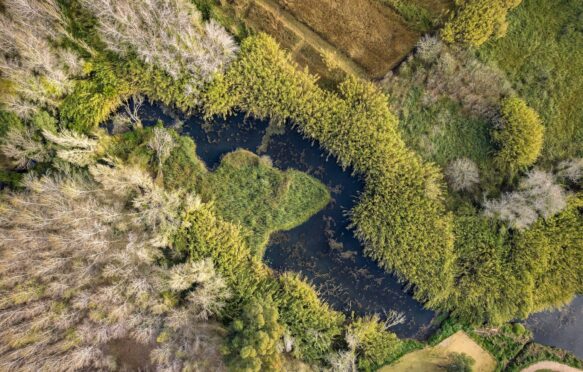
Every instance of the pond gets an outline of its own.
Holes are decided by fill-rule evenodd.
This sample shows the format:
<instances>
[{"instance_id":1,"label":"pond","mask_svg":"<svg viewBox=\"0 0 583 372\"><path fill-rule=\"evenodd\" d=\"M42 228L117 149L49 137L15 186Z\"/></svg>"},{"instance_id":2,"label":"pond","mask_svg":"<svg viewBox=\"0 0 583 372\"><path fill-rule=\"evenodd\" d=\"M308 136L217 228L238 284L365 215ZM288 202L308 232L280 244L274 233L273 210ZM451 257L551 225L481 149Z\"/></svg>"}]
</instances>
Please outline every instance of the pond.
<instances>
[{"instance_id":1,"label":"pond","mask_svg":"<svg viewBox=\"0 0 583 372\"><path fill-rule=\"evenodd\" d=\"M533 332L535 341L542 344L553 346L568 350L583 360L583 296L577 296L570 304L559 310L542 312L531 315L524 324Z\"/></svg>"},{"instance_id":2,"label":"pond","mask_svg":"<svg viewBox=\"0 0 583 372\"><path fill-rule=\"evenodd\" d=\"M347 227L349 223L346 213L351 210L364 186L363 182L348 170L343 170L332 157L310 140L304 138L289 126L275 130L266 122L237 115L224 120L218 119L209 124L197 117L182 118L182 133L191 136L197 145L197 154L211 170L217 167L223 155L241 148L270 157L277 168L284 169L292 168L305 172L318 179L330 189L332 201L322 210L300 226L291 230L273 233L263 259L275 272L292 271L301 273L317 286L321 295L332 307L349 315L353 312L357 315L377 313L381 315L387 311L394 310L405 314L405 322L390 329L400 337L424 339L428 336L434 314L412 298L394 276L385 272L373 261L364 256L362 246ZM158 119L171 126L180 116L154 105L144 104L140 110L140 116L145 125L152 124Z\"/></svg>"},{"instance_id":3,"label":"pond","mask_svg":"<svg viewBox=\"0 0 583 372\"><path fill-rule=\"evenodd\" d=\"M352 311L358 315L378 313L382 315L386 311L393 310L404 313L406 321L392 329L399 337L425 339L431 332L431 322L435 315L413 299L393 275L385 273L376 263L364 256L362 246L347 227L349 223L346 213L353 207L365 184L348 170L343 170L336 161L315 143L303 137L288 125L277 131L266 122L237 115L224 120L215 120L210 124L197 117L186 118L155 105L144 104L140 110L140 116L146 125L161 119L167 125L172 125L179 119L183 120L182 133L191 136L197 145L197 154L212 170L218 165L222 156L239 148L270 156L275 166L281 169L294 168L312 175L328 186L333 198L329 205L300 226L291 230L273 234L264 256L264 261L277 272L290 271L300 272L318 287L322 297L336 309L349 315ZM524 323L533 331L536 342L566 349L583 359L583 297L579 297L563 310L534 314Z\"/></svg>"}]
</instances>

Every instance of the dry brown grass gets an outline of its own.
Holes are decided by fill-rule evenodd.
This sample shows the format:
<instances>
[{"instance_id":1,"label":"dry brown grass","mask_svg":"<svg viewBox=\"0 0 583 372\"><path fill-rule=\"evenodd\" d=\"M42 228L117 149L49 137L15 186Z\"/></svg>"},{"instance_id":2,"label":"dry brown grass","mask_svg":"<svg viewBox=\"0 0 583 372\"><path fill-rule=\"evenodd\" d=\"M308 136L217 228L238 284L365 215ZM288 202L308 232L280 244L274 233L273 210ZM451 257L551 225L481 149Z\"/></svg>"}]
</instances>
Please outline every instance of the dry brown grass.
<instances>
[{"instance_id":1,"label":"dry brown grass","mask_svg":"<svg viewBox=\"0 0 583 372\"><path fill-rule=\"evenodd\" d=\"M279 4L301 22L308 26L324 39L362 66L372 78L381 78L407 54L412 50L419 36L416 32L410 30L400 16L390 9L375 1L367 0L276 0Z\"/></svg>"},{"instance_id":2,"label":"dry brown grass","mask_svg":"<svg viewBox=\"0 0 583 372\"><path fill-rule=\"evenodd\" d=\"M493 372L496 368L496 360L461 330L446 339L434 347L429 347L406 354L395 363L382 367L378 372L401 372L405 371L412 372L433 372L444 371L444 367L448 361L448 355L451 353L464 353L471 357L476 361L472 369L477 372Z\"/></svg>"},{"instance_id":3,"label":"dry brown grass","mask_svg":"<svg viewBox=\"0 0 583 372\"><path fill-rule=\"evenodd\" d=\"M462 331L458 331L458 332L444 340L435 347L435 349L447 353L462 353L466 354L474 359L475 363L472 369L477 372L490 372L495 370L496 366L496 360L485 350L473 340L465 333Z\"/></svg>"}]
</instances>

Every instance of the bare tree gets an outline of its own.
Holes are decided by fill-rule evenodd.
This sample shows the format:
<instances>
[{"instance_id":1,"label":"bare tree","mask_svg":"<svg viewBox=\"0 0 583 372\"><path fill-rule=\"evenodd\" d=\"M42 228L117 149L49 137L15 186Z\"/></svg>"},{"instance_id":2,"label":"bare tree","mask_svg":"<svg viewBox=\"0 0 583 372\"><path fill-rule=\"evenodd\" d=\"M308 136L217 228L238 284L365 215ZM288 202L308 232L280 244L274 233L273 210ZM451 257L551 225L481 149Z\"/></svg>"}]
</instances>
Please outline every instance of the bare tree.
<instances>
[{"instance_id":1,"label":"bare tree","mask_svg":"<svg viewBox=\"0 0 583 372\"><path fill-rule=\"evenodd\" d=\"M160 250L151 245L152 236L158 234L158 225L145 226L133 217L141 212L131 200L136 196L131 192L111 192L112 183L105 188L101 181L110 182L112 173L101 170L96 179L83 173L58 173L37 178L31 176L24 178L25 191L4 194L0 200L0 337L0 370L53 370L112 369L116 362L103 351L110 340L130 338L145 345L152 344L154 340L165 340L150 354L157 368L176 370L201 368L211 360L214 369L223 370L220 353L224 331L216 322L204 321L221 309L228 294L223 280L215 271L210 261L190 263L187 270L195 285L193 289L184 284L179 289L186 292L188 304L172 307L165 303L160 291L168 290L167 271L155 264ZM145 181L145 175L132 175L121 181L137 190L144 185L143 193L154 187L153 180ZM201 302L208 306L196 308L189 304ZM193 198L183 198L191 204Z\"/></svg>"},{"instance_id":2,"label":"bare tree","mask_svg":"<svg viewBox=\"0 0 583 372\"><path fill-rule=\"evenodd\" d=\"M39 141L35 137L34 131L28 127L22 128L10 128L4 137L0 149L4 155L12 160L14 166L20 169L26 169L30 167L33 162L41 162L49 159L49 153L45 146Z\"/></svg>"},{"instance_id":3,"label":"bare tree","mask_svg":"<svg viewBox=\"0 0 583 372\"><path fill-rule=\"evenodd\" d=\"M455 160L448 165L445 171L445 175L449 185L455 191L469 190L475 185L479 183L479 171L477 165L469 159L465 158L461 158Z\"/></svg>"},{"instance_id":4,"label":"bare tree","mask_svg":"<svg viewBox=\"0 0 583 372\"><path fill-rule=\"evenodd\" d=\"M142 128L143 126L139 115L139 111L144 101L144 95L133 95L131 101L131 106L130 104L130 100L126 100L124 106L127 117L129 117L130 121L135 128Z\"/></svg>"},{"instance_id":5,"label":"bare tree","mask_svg":"<svg viewBox=\"0 0 583 372\"><path fill-rule=\"evenodd\" d=\"M176 144L171 134L166 130L162 128L157 127L152 131L152 136L148 142L148 146L155 151L158 162L158 178L161 179L162 175L162 169L164 163L170 155L171 151L176 145Z\"/></svg>"},{"instance_id":6,"label":"bare tree","mask_svg":"<svg viewBox=\"0 0 583 372\"><path fill-rule=\"evenodd\" d=\"M556 172L557 176L561 178L569 181L574 183L578 183L582 180L583 176L583 158L574 158L560 162L557 168Z\"/></svg>"},{"instance_id":7,"label":"bare tree","mask_svg":"<svg viewBox=\"0 0 583 372\"><path fill-rule=\"evenodd\" d=\"M223 70L234 57L238 47L233 39L223 28L213 21L204 23L197 9L189 2L182 0L84 0L82 4L96 16L99 22L99 31L108 48L113 51L122 55L133 53L143 62L157 66L174 78L189 78L189 82L184 93L189 95L196 101L203 85L207 81L217 72Z\"/></svg>"},{"instance_id":8,"label":"bare tree","mask_svg":"<svg viewBox=\"0 0 583 372\"><path fill-rule=\"evenodd\" d=\"M385 329L389 329L397 325L405 323L406 317L403 312L398 312L394 310L390 310L385 312L385 318L384 323Z\"/></svg>"},{"instance_id":9,"label":"bare tree","mask_svg":"<svg viewBox=\"0 0 583 372\"><path fill-rule=\"evenodd\" d=\"M547 172L536 170L532 170L520 183L518 190L504 194L498 199L484 201L484 214L489 217L495 217L508 222L515 228L520 230L526 228L536 221L539 217L548 218L558 213L564 209L566 205L566 194L560 185L556 184L553 175Z\"/></svg>"},{"instance_id":10,"label":"bare tree","mask_svg":"<svg viewBox=\"0 0 583 372\"><path fill-rule=\"evenodd\" d=\"M60 98L72 88L70 77L81 72L81 64L79 58L69 50L56 48L56 42L65 37L73 39L66 30L66 22L55 0L5 0L4 5L5 10L0 15L0 32L3 36L0 40L0 70L4 78L10 82L13 94L6 94L2 96L2 103L10 110L22 117L28 117L40 107L45 107L51 109L58 106Z\"/></svg>"}]
</instances>

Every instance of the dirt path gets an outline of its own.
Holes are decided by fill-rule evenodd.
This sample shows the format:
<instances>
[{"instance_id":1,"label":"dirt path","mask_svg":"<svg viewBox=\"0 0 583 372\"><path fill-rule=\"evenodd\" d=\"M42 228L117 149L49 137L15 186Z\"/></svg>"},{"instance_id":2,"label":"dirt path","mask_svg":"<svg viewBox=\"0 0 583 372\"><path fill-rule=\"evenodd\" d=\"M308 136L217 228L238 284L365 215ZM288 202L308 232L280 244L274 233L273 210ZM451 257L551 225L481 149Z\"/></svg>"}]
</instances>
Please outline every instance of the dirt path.
<instances>
[{"instance_id":1,"label":"dirt path","mask_svg":"<svg viewBox=\"0 0 583 372\"><path fill-rule=\"evenodd\" d=\"M298 21L295 17L285 10L273 0L256 0L255 3L271 13L292 31L302 38L304 42L309 44L324 54L334 56L334 60L337 64L339 68L348 73L366 79L367 75L364 70L353 61L342 53L335 47L321 37L304 24Z\"/></svg>"},{"instance_id":2,"label":"dirt path","mask_svg":"<svg viewBox=\"0 0 583 372\"><path fill-rule=\"evenodd\" d=\"M551 361L543 361L534 364L522 370L521 372L535 372L541 370L548 370L558 372L582 372L582 370L565 365L557 362Z\"/></svg>"}]
</instances>

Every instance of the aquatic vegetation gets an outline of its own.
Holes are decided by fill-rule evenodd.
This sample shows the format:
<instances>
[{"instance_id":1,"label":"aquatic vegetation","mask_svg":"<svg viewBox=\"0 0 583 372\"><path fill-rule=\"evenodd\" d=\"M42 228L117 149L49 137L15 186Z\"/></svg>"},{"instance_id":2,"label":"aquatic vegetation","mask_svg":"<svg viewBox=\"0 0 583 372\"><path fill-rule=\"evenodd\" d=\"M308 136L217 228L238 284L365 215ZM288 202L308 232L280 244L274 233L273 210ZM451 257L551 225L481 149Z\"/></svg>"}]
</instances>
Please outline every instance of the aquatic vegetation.
<instances>
[{"instance_id":1,"label":"aquatic vegetation","mask_svg":"<svg viewBox=\"0 0 583 372\"><path fill-rule=\"evenodd\" d=\"M280 230L288 230L305 222L308 218L321 209L329 202L330 196L326 187L313 178L303 173L294 170L280 171L272 167L265 158L261 158L244 150L240 150L223 157L220 165L215 171L210 173L207 180L208 184L202 193L212 199L217 209L217 213L228 221L239 224L249 230L245 240L251 249L261 256L271 233Z\"/></svg>"}]
</instances>

